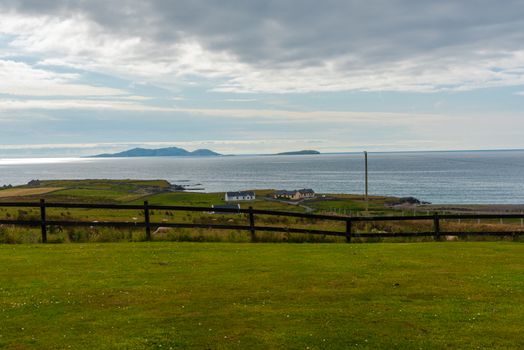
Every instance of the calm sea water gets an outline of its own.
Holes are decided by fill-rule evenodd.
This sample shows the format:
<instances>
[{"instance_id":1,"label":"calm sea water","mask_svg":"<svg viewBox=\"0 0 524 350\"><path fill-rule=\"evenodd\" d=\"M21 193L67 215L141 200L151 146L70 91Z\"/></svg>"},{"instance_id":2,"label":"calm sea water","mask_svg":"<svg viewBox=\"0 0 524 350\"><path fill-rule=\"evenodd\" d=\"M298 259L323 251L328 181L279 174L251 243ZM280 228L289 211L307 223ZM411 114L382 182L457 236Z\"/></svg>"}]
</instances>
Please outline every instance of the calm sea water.
<instances>
[{"instance_id":1,"label":"calm sea water","mask_svg":"<svg viewBox=\"0 0 524 350\"><path fill-rule=\"evenodd\" d=\"M272 188L279 189L313 188L316 192L333 193L363 193L364 166L362 154L325 154L305 156L244 156L209 158L185 158L181 157L104 159L98 158L58 159L0 159L0 184L22 185L32 179L83 179L87 178L130 179L165 179L178 184L196 186L210 192L217 191ZM524 151L485 151L479 152L373 153L369 154L370 184L370 193L380 195L412 196L434 203L497 203L524 204Z\"/></svg>"}]
</instances>

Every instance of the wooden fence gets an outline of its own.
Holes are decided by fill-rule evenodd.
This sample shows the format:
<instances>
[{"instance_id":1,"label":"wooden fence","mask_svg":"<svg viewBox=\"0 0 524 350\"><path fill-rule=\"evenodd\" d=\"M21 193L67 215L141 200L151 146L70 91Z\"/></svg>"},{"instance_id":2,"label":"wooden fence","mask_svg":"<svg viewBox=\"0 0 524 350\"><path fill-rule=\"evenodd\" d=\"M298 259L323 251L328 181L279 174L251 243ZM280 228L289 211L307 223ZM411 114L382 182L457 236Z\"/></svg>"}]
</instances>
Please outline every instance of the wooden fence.
<instances>
[{"instance_id":1,"label":"wooden fence","mask_svg":"<svg viewBox=\"0 0 524 350\"><path fill-rule=\"evenodd\" d=\"M40 214L40 220L0 219L0 225L15 225L41 228L42 243L47 243L47 231L49 226L79 226L96 227L100 226L134 228L145 228L146 240L151 240L151 229L157 227L180 228L198 228L218 230L240 230L249 231L253 242L257 240L256 231L283 233L297 233L346 237L346 242L351 242L352 238L425 237L433 237L438 241L443 236L468 236L472 235L485 236L511 236L516 237L524 232L519 230L499 232L449 232L441 231L441 220L519 219L524 220L524 214L450 214L440 215L436 213L432 215L408 216L364 216L354 217L287 212L252 209L218 208L183 206L152 205L145 201L143 205L91 204L69 203L47 203L43 199L38 202L0 202L0 207L33 208L39 208ZM132 210L142 210L144 219L142 222L132 221L83 221L61 220L49 220L46 213L46 208L79 209ZM149 217L152 210L202 212L222 214L226 213L241 214L247 214L249 219L247 225L230 225L198 223L152 222ZM345 231L334 231L300 228L256 225L256 215L279 216L332 221L345 223ZM354 233L354 224L358 222L379 222L383 221L431 221L433 229L429 232L371 233Z\"/></svg>"}]
</instances>

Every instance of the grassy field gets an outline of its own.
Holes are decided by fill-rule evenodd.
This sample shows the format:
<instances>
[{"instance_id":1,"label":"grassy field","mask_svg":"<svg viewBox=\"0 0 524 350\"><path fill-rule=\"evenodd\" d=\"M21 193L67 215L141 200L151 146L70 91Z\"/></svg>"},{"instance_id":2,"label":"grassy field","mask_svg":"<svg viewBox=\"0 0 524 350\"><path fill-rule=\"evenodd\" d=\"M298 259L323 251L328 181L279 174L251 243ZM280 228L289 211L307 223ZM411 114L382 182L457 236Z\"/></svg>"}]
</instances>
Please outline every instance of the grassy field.
<instances>
[{"instance_id":1,"label":"grassy field","mask_svg":"<svg viewBox=\"0 0 524 350\"><path fill-rule=\"evenodd\" d=\"M497 242L390 244L309 244L287 245L280 244L164 243L125 243L58 245L0 245L0 349L269 349L522 349L524 345L524 244Z\"/></svg>"},{"instance_id":2,"label":"grassy field","mask_svg":"<svg viewBox=\"0 0 524 350\"><path fill-rule=\"evenodd\" d=\"M52 243L75 242L79 244L53 245L31 244L40 242L40 230L0 224L0 243L30 243L23 245L0 245L0 349L266 349L270 348L293 349L524 349L524 267L522 237L504 241L493 237L490 242L339 244L343 239L309 235L256 233L261 242L330 242L334 244L202 243L207 242L249 242L249 232L196 229L174 229L154 234L152 243L138 242L146 239L143 230L131 229L76 227L72 228L50 227L48 237ZM37 187L23 186L0 191L0 201L36 201L43 197L49 202L126 203L201 206L224 204L223 193L171 192L167 181L105 180L42 181ZM300 206L266 199L271 190L257 190L258 200L240 205L272 210L361 215L367 206L360 195L323 195ZM144 213L139 210L93 210L48 208L48 218L61 220L142 221ZM247 224L247 216L153 210L150 215L153 222L171 222L229 224ZM291 218L278 218L259 215L256 224L344 231L344 223ZM384 232L431 231L433 222L403 222L356 224L353 232ZM502 223L486 221L441 222L441 229L455 231L481 230L491 231L519 229L520 219ZM386 205L398 199L378 196L370 198L370 215L399 214L399 210ZM0 218L39 219L38 208L0 208ZM196 241L200 243L179 243L169 241ZM394 238L395 242L411 240Z\"/></svg>"},{"instance_id":3,"label":"grassy field","mask_svg":"<svg viewBox=\"0 0 524 350\"><path fill-rule=\"evenodd\" d=\"M39 220L39 208L1 208L1 201L12 201L37 202L41 197L48 202L142 204L146 199L150 204L212 207L210 206L224 203L224 193L173 192L170 184L163 180L43 180L35 184L0 190L0 219ZM426 207L391 207L400 200L393 197L370 196L368 214L365 210L366 204L363 196L347 194L319 194L317 198L299 203L276 201L268 197L273 190L256 190L257 200L239 203L243 209L251 206L256 209L265 209L282 211L324 213L335 215L413 215L418 208L418 214L426 214ZM144 230L120 229L116 228L60 227L52 226L49 231L49 242L102 242L141 241L145 239ZM116 221L141 222L145 219L143 210L67 209L50 208L46 211L48 220ZM247 225L249 221L247 215L218 215L202 212L151 210L151 221L161 226L165 223L180 223L238 225ZM153 234L153 240L184 241L218 241L241 242L249 241L249 233L242 231L211 231L203 229L163 229L161 234ZM501 221L497 220L441 221L442 230L459 232L524 230L524 224L518 219ZM341 232L345 231L345 224L339 222L256 215L256 225L325 230ZM356 233L370 232L374 233L429 232L433 230L432 221L375 222L370 224L356 223L352 231ZM36 243L41 239L38 230L0 224L0 243ZM260 241L267 242L335 242L344 240L330 237L292 234L259 233ZM414 240L397 238L393 241L409 242ZM485 239L471 236L465 240Z\"/></svg>"},{"instance_id":4,"label":"grassy field","mask_svg":"<svg viewBox=\"0 0 524 350\"><path fill-rule=\"evenodd\" d=\"M105 203L124 203L155 194L160 192L169 190L170 184L164 180L100 180L93 179L89 180L45 180L39 181L38 185L29 186L29 185L15 187L10 189L0 190L0 199L8 201L15 201L20 200L27 201L36 200L43 198L49 201L62 202ZM52 192L48 189L54 189Z\"/></svg>"},{"instance_id":5,"label":"grassy field","mask_svg":"<svg viewBox=\"0 0 524 350\"><path fill-rule=\"evenodd\" d=\"M173 192L170 184L163 180L43 180L32 186L20 186L9 189L0 190L0 219L38 220L40 216L38 208L1 207L1 202L9 201L37 202L41 197L48 202L140 204L147 200L152 204L208 207L225 203L223 193ZM370 196L369 213L365 213L366 203L364 196L345 194L318 194L317 198L297 203L277 201L269 197L273 190L256 190L257 200L239 203L242 208L264 209L293 212L309 212L336 215L379 215L428 214L426 206L408 206L392 207L391 204L399 203L399 199L392 197ZM107 227L100 228L80 227L60 227L54 226L49 229L49 242L77 242L140 241L146 238L143 230L122 229ZM143 210L115 210L93 209L47 208L47 220L92 221L110 221L143 222L144 218ZM249 221L247 215L218 215L202 212L151 210L151 221L161 227L165 223L219 224L226 225L247 225ZM244 231L211 231L204 229L167 229L163 228L161 234L153 234L153 240L188 241L217 241L244 242L249 240L249 234ZM441 221L441 230L450 232L501 231L524 231L524 222L518 219L501 220L451 220ZM312 220L262 215L256 215L256 226L271 226L324 230L345 232L345 223L322 220ZM353 233L371 233L430 232L434 229L432 220L413 221L358 223L353 226ZM38 230L7 225L0 225L0 243L36 243L42 238ZM323 242L335 242L344 240L330 237L293 234L274 234L259 232L260 241ZM396 238L392 240L408 242L415 240ZM524 235L517 235L514 240L522 240ZM471 236L464 239L485 239Z\"/></svg>"},{"instance_id":6,"label":"grassy field","mask_svg":"<svg viewBox=\"0 0 524 350\"><path fill-rule=\"evenodd\" d=\"M49 202L141 204L146 200L153 205L209 206L225 204L223 193L172 192L168 182L161 180L42 180L32 186L22 186L0 191L0 219L37 220L40 216L38 208L1 208L1 201L13 201L36 202L42 198ZM240 203L242 208L253 207L257 209L264 209L293 212L303 212L325 210L322 206L323 201L328 201L332 208L364 208L363 196L333 195L312 201L305 206L272 200L268 197L274 190L256 190L258 200ZM145 238L143 232L108 228L95 229L83 227L63 228L51 227L49 237L51 242L120 241L139 241ZM48 220L121 221L135 222L144 220L143 210L68 209L48 208L47 213ZM206 223L247 225L248 221L247 215L216 215L199 212L168 211L152 210L150 213L152 222ZM213 241L225 241L244 242L249 240L249 234L245 232L212 232L203 230L177 229L153 238L158 240ZM311 222L299 219L277 217L257 216L258 225L296 227L331 230L344 230L344 224L329 222ZM40 238L39 230L0 225L0 243L36 243ZM260 233L261 241L334 241L329 237L316 237L301 235L290 237ZM384 212L386 197L372 197L371 207ZM50 187L58 190L46 193Z\"/></svg>"},{"instance_id":7,"label":"grassy field","mask_svg":"<svg viewBox=\"0 0 524 350\"><path fill-rule=\"evenodd\" d=\"M43 195L51 192L55 192L61 190L61 187L40 187L36 188L13 188L5 189L0 191L0 198L7 198L33 196Z\"/></svg>"}]
</instances>

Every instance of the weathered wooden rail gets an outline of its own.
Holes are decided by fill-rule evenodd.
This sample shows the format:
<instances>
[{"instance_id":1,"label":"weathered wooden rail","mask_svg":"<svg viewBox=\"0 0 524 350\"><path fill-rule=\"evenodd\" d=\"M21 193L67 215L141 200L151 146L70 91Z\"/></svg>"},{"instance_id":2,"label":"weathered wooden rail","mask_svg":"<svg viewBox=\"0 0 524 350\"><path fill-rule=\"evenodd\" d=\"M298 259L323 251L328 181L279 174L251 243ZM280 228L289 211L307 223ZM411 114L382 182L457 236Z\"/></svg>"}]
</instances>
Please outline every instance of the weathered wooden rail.
<instances>
[{"instance_id":1,"label":"weathered wooden rail","mask_svg":"<svg viewBox=\"0 0 524 350\"><path fill-rule=\"evenodd\" d=\"M222 208L216 209L207 207L152 205L146 201L141 205L99 204L67 203L49 203L42 199L38 202L0 202L0 207L33 208L40 208L40 220L0 219L0 225L15 225L41 228L42 243L47 243L47 232L49 226L79 226L96 227L101 226L145 229L146 240L151 240L151 229L155 227L182 228L200 228L218 230L242 230L250 232L252 242L256 242L256 231L283 233L297 233L346 237L346 242L351 242L352 238L379 238L402 237L432 237L436 240L440 240L442 236L517 236L524 233L524 231L484 232L443 232L440 225L442 220L516 219L524 220L524 214L440 214L413 216L365 216L353 217L264 210L258 210L251 207L247 209ZM231 225L196 223L151 222L150 210L205 212L212 212L219 211L218 215L225 213L240 214L247 214L249 220L247 225ZM142 222L132 221L83 221L61 220L48 220L46 208L77 209L135 210L142 210L144 219ZM279 216L332 221L345 223L345 231L335 231L273 226L255 226L255 215ZM354 224L358 222L379 222L381 221L433 221L433 230L429 232L371 233L354 233Z\"/></svg>"}]
</instances>

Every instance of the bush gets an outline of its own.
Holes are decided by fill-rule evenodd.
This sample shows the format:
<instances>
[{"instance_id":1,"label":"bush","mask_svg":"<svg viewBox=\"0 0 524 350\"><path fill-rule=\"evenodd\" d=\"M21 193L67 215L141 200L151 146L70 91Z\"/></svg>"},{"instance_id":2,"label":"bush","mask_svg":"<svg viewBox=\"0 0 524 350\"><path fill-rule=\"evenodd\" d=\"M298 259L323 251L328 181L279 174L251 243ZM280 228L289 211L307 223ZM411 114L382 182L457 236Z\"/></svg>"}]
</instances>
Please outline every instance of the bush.
<instances>
[{"instance_id":1,"label":"bush","mask_svg":"<svg viewBox=\"0 0 524 350\"><path fill-rule=\"evenodd\" d=\"M22 228L11 226L0 225L0 243L7 244L35 243L41 242L41 238L39 230Z\"/></svg>"}]
</instances>

